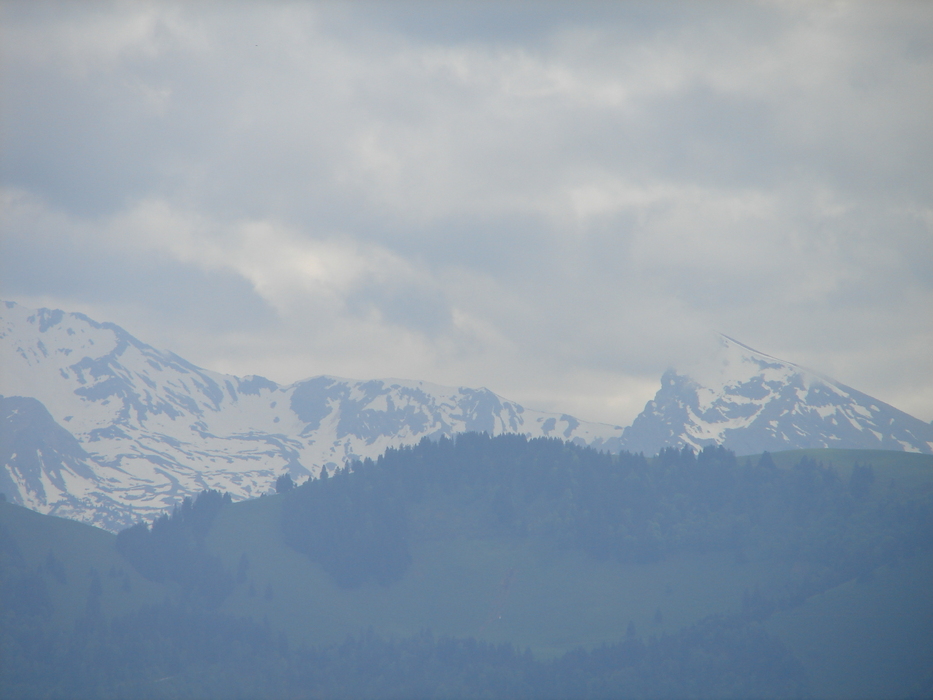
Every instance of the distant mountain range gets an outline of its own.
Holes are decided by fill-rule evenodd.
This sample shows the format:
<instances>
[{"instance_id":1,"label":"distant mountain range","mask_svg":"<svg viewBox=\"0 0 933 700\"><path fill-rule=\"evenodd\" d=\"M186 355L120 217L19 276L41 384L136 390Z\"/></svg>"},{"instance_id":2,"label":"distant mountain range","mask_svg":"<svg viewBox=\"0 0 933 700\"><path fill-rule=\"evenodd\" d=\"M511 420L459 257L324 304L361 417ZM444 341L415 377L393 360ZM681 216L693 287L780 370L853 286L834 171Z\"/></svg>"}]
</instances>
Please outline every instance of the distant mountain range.
<instances>
[{"instance_id":1,"label":"distant mountain range","mask_svg":"<svg viewBox=\"0 0 933 700\"><path fill-rule=\"evenodd\" d=\"M99 323L83 315L45 309L32 310L8 301L0 304L0 349L2 421L0 488L12 501L34 509L115 529L152 516L206 488L225 490L237 498L255 497L269 490L278 475L289 471L296 480L340 467L350 460L381 455L387 448L470 431L556 437L611 451L621 450L622 427L579 421L571 416L530 410L484 389L450 388L424 382L389 379L358 381L320 375L285 387L259 376L237 377L204 370L171 353L144 344L115 324Z\"/></svg>"},{"instance_id":2,"label":"distant mountain range","mask_svg":"<svg viewBox=\"0 0 933 700\"><path fill-rule=\"evenodd\" d=\"M387 448L469 431L560 438L614 453L624 449L654 454L662 448L721 444L741 454L811 447L851 447L933 452L933 427L866 395L723 337L721 367L703 383L672 371L665 374L658 394L629 428L582 421L565 414L553 414L527 409L486 389L450 388L419 381L389 379L361 381L321 376L282 386L260 376L234 377L201 369L174 354L144 344L116 325L57 310L31 310L9 301L0 303L0 461L0 490L12 501L42 512L73 518L113 530L153 516L205 488L221 489L240 499L267 493L278 475L288 471L296 480L339 467L354 459L379 456Z\"/></svg>"}]
</instances>

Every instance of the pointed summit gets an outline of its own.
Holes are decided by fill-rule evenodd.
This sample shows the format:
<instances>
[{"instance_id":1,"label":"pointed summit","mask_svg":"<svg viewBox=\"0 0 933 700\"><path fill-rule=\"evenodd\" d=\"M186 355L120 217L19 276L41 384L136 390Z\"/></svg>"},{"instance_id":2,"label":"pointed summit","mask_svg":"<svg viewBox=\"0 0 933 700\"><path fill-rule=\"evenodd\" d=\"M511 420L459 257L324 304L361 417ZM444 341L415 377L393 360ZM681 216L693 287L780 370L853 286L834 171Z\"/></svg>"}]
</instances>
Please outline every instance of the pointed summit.
<instances>
[{"instance_id":1,"label":"pointed summit","mask_svg":"<svg viewBox=\"0 0 933 700\"><path fill-rule=\"evenodd\" d=\"M690 447L695 449L718 444L742 454L793 449L829 447L900 450L933 454L933 427L885 403L802 367L755 350L727 336L720 335L718 352L710 361L686 374L671 369L663 375L660 389L631 426L624 431L622 439L624 449L653 455L665 447Z\"/></svg>"}]
</instances>

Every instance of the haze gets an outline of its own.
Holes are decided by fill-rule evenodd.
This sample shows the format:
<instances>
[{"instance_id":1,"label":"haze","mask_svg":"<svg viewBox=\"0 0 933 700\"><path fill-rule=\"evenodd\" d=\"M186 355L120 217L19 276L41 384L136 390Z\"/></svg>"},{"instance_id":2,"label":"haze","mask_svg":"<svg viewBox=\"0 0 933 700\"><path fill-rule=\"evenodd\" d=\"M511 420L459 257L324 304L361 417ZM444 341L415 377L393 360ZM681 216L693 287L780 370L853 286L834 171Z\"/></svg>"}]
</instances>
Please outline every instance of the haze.
<instances>
[{"instance_id":1,"label":"haze","mask_svg":"<svg viewBox=\"0 0 933 700\"><path fill-rule=\"evenodd\" d=\"M85 312L209 369L290 382L320 373L357 378L407 377L451 385L482 386L532 407L626 426L654 394L662 371L695 358L712 330L826 374L927 421L933 419L933 129L933 6L927 3L167 3L2 3L2 63L0 296L25 304Z\"/></svg>"}]
</instances>

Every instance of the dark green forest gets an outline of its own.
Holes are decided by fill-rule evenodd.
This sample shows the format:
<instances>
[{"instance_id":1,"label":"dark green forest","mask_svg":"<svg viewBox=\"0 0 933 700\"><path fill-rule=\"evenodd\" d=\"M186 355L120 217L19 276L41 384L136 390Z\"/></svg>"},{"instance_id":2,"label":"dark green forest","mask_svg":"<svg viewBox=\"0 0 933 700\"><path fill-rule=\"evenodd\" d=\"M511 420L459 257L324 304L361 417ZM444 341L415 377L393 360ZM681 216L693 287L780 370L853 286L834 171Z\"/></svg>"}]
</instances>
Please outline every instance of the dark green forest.
<instances>
[{"instance_id":1,"label":"dark green forest","mask_svg":"<svg viewBox=\"0 0 933 700\"><path fill-rule=\"evenodd\" d=\"M410 562L410 531L420 527L454 535L495 536L520 535L555 547L581 550L598 559L611 558L629 562L651 562L681 551L731 551L738 560L754 557L781 558L813 564L808 577L780 603L792 602L933 544L933 513L929 499L919 501L892 496L869 499L875 479L871 465L855 465L846 479L818 461L803 456L790 470L779 470L769 454L741 461L722 447L706 447L702 452L666 450L650 461L640 454L611 455L553 439L529 439L515 435L464 434L459 437L390 450L376 461L366 460L327 479L311 480L287 492L283 517L284 540L322 566L340 586L353 587L371 579L388 586L403 575Z\"/></svg>"},{"instance_id":2,"label":"dark green forest","mask_svg":"<svg viewBox=\"0 0 933 700\"><path fill-rule=\"evenodd\" d=\"M0 502L0 696L14 698L416 698L443 697L562 698L823 697L828 686L814 675L820 667L790 648L778 631L807 622L794 611L859 595L874 601L885 593L874 577L902 578L933 554L933 489L909 487L863 460L844 469L804 454L781 468L769 454L743 459L724 449L665 451L653 459L631 454L610 455L552 439L467 434L399 449L296 486L287 476L277 481L278 494L252 503L253 523L268 524L269 539L257 540L279 560L292 550L332 583L289 593L280 569L260 571L258 551L224 533L249 515L222 493L207 491L147 525L139 524L115 536ZM709 566L771 567L766 587L746 589L739 604L667 630L660 605L639 625L630 622L612 637L544 657L512 642L432 632L432 624L402 636L362 627L335 643L313 629L301 637L269 615L277 604L297 613L306 605L355 600L403 589L431 547L460 551L464 542L481 554L504 543L534 552L533 560L577 556L598 566L623 566L631 574L688 556ZM933 663L892 685L891 697L933 697ZM511 570L478 637L487 636L507 608ZM554 600L540 615L556 614L571 601ZM866 611L846 608L853 620ZM74 543L64 552L55 542Z\"/></svg>"}]
</instances>

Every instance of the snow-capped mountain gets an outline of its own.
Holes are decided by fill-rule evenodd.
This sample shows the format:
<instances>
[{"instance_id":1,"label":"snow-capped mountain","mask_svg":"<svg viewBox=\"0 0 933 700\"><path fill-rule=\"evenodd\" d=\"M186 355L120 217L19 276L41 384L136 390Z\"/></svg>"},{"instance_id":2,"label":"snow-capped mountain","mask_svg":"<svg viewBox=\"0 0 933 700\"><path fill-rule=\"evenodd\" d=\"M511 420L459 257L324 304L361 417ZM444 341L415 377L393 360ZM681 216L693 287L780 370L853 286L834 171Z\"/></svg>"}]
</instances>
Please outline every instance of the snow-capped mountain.
<instances>
[{"instance_id":1,"label":"snow-capped mountain","mask_svg":"<svg viewBox=\"0 0 933 700\"><path fill-rule=\"evenodd\" d=\"M659 391L623 435L623 449L655 455L663 447L699 449L707 445L723 445L739 454L795 449L829 447L896 450L933 453L933 426L867 395L791 363L766 355L725 336L720 336L720 352L700 379L670 370L663 375Z\"/></svg>"},{"instance_id":2,"label":"snow-capped mountain","mask_svg":"<svg viewBox=\"0 0 933 700\"><path fill-rule=\"evenodd\" d=\"M378 456L388 448L467 431L561 437L615 452L620 448L621 427L579 421L571 416L528 410L485 389L449 388L424 382L389 379L358 381L320 375L285 387L259 376L236 377L204 370L171 353L144 344L113 323L97 323L84 315L45 309L31 310L11 302L0 302L0 380L3 470L0 487L8 498L27 507L115 529L152 516L205 488L221 489L240 499L267 492L277 476L288 470L296 479L341 466L351 459Z\"/></svg>"},{"instance_id":3,"label":"snow-capped mountain","mask_svg":"<svg viewBox=\"0 0 933 700\"><path fill-rule=\"evenodd\" d=\"M933 453L933 426L857 391L788 362L765 355L724 336L712 369L691 376L671 370L664 374L656 396L629 428L580 421L570 416L530 410L484 389L450 388L424 382L391 379L362 381L320 375L285 387L259 376L236 377L204 370L171 353L144 344L116 325L61 311L27 309L10 301L0 303L0 492L27 507L115 529L152 516L207 487L230 492L236 499L256 496L269 490L276 477L287 471L297 480L336 468L353 459L378 456L388 448L467 431L559 437L609 451L658 452L661 448L721 444L741 454L811 447L877 448Z\"/></svg>"}]
</instances>

